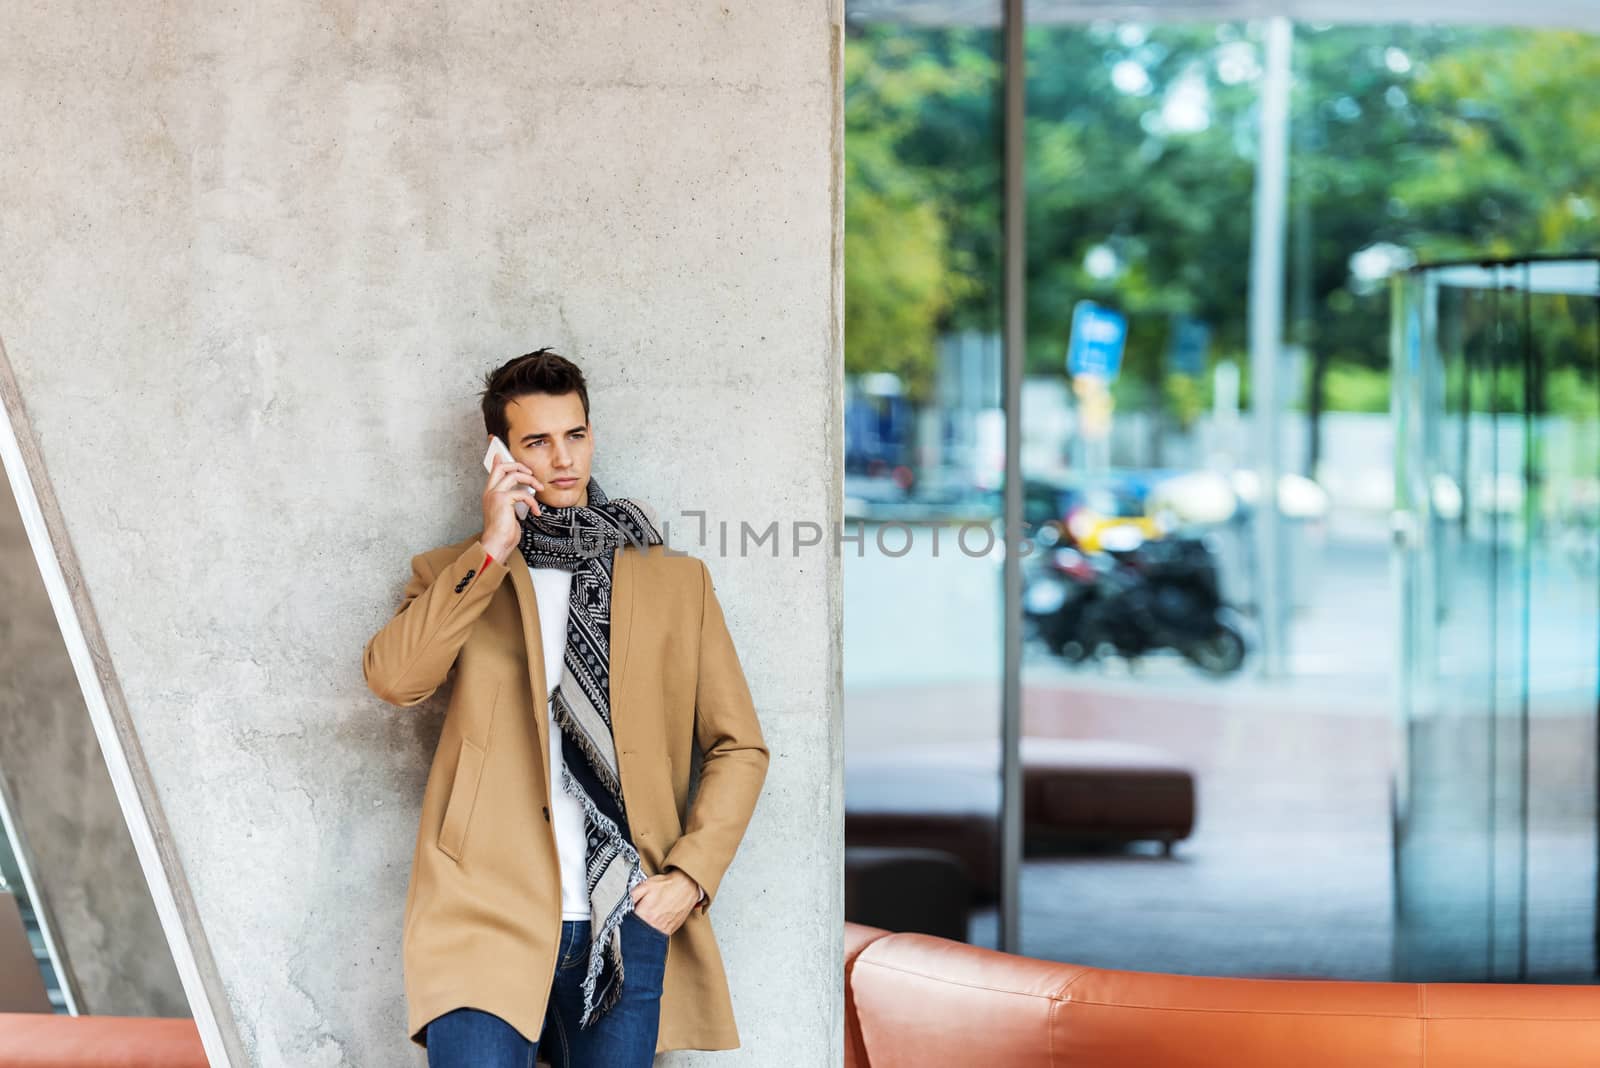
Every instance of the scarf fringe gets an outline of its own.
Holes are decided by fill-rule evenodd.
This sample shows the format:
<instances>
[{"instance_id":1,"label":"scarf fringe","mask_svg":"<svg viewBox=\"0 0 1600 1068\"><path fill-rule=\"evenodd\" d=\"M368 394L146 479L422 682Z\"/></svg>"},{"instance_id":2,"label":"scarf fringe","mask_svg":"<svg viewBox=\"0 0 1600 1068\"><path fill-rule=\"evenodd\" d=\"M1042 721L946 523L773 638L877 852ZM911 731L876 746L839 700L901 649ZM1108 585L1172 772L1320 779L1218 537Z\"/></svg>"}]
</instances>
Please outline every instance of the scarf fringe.
<instances>
[{"instance_id":1,"label":"scarf fringe","mask_svg":"<svg viewBox=\"0 0 1600 1068\"><path fill-rule=\"evenodd\" d=\"M620 995L623 978L623 964L619 941L614 953L611 944L611 936L627 914L633 910L632 889L646 880L637 851L620 832L616 824L598 809L567 768L563 767L562 786L579 801L587 820L591 820L629 866L626 892L604 920L598 933L591 927L590 949L583 989L584 1010L579 1027L586 1027L611 1007ZM596 987L608 953L613 953L615 975L600 1005L595 1004Z\"/></svg>"},{"instance_id":2,"label":"scarf fringe","mask_svg":"<svg viewBox=\"0 0 1600 1068\"><path fill-rule=\"evenodd\" d=\"M619 811L624 811L624 807L620 780L595 744L591 736L579 726L558 684L552 695L552 706L557 724L563 736L571 738L584 753L592 770L611 795Z\"/></svg>"}]
</instances>

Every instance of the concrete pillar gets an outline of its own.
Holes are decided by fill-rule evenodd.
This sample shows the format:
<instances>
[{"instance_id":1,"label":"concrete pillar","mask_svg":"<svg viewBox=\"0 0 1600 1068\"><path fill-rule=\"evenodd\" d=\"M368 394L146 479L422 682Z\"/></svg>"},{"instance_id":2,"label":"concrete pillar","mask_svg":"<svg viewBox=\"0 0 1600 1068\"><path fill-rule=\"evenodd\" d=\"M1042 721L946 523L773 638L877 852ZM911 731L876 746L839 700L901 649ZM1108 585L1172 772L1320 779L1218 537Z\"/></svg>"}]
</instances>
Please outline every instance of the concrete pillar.
<instances>
[{"instance_id":1,"label":"concrete pillar","mask_svg":"<svg viewBox=\"0 0 1600 1068\"><path fill-rule=\"evenodd\" d=\"M649 500L663 517L704 509L710 522L837 525L842 502L840 2L335 4L268 0L256 5L37 6L12 12L0 41L0 343L0 388L63 580L55 594L80 620L91 703L116 723L128 768L114 773L148 825L134 831L181 949L174 952L215 1063L309 1066L423 1063L405 1036L399 956L400 918L421 789L444 706L394 710L365 693L359 663L362 642L393 609L412 553L476 531L482 436L474 394L487 367L544 343L570 354L588 371L605 489ZM670 1064L834 1065L841 1058L840 578L832 546L749 556L683 544L710 565L774 754L761 806L717 902L743 1047L741 1053L663 1057Z\"/></svg>"}]
</instances>

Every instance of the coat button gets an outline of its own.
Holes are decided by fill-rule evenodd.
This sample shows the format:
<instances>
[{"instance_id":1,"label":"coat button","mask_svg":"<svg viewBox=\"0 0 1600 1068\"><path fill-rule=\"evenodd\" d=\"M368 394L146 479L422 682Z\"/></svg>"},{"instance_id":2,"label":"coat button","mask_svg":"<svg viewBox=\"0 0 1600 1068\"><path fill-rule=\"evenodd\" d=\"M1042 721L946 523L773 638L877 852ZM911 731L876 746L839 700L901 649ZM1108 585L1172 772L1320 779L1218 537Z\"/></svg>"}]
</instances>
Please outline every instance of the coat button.
<instances>
[{"instance_id":1,"label":"coat button","mask_svg":"<svg viewBox=\"0 0 1600 1068\"><path fill-rule=\"evenodd\" d=\"M548 822L550 821L550 814L548 806L542 806L542 810L544 819Z\"/></svg>"}]
</instances>

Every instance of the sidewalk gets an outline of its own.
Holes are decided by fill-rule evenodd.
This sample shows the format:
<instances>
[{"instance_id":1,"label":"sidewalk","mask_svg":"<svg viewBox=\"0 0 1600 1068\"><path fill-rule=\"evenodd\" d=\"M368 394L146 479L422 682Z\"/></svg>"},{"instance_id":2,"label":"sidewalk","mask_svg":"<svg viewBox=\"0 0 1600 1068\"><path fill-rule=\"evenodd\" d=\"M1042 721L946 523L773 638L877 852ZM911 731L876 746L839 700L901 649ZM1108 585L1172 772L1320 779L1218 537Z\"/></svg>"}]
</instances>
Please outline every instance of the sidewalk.
<instances>
[{"instance_id":1,"label":"sidewalk","mask_svg":"<svg viewBox=\"0 0 1600 1068\"><path fill-rule=\"evenodd\" d=\"M1023 694L1025 735L1114 739L1155 746L1184 761L1196 775L1197 817L1194 834L1164 860L1155 845L1027 862L1022 880L1022 949L1026 955L1110 967L1195 974L1383 979L1391 977L1393 895L1390 791L1399 738L1389 700L1354 688L1238 682L1222 684L1165 671L1147 680L1062 672L1044 682L1030 666ZM1538 788L1531 800L1535 821L1529 844L1530 965L1545 978L1581 976L1592 962L1593 899L1595 857L1592 812L1576 811L1575 794L1594 782L1592 719L1561 715L1530 724L1530 773ZM847 696L849 755L889 751L908 740L993 744L999 717L994 686L947 685L854 691ZM976 944L995 944L993 909L975 915L972 934Z\"/></svg>"}]
</instances>

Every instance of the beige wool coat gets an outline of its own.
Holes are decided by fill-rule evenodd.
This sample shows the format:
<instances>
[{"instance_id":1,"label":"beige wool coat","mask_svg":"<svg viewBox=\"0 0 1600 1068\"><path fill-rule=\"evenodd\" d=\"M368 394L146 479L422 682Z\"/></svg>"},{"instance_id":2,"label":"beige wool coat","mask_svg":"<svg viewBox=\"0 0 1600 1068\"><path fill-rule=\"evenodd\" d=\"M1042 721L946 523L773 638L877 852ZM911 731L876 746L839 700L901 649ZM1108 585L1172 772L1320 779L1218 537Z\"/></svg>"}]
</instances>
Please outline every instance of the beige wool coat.
<instances>
[{"instance_id":1,"label":"beige wool coat","mask_svg":"<svg viewBox=\"0 0 1600 1068\"><path fill-rule=\"evenodd\" d=\"M367 684L378 697L400 707L417 705L454 675L446 715L425 787L403 918L402 953L410 1039L423 1047L429 1020L464 1005L495 1013L532 1041L539 1037L554 973L561 925L558 859L550 813L546 667L531 575L519 551L490 562L479 536L416 555L400 609L366 644L362 666ZM739 1042L724 970L708 910L747 826L770 760L751 695L704 562L680 551L625 543L614 552L609 686L626 816L647 875L680 868L703 886L707 896L669 940L657 1049L733 1049Z\"/></svg>"}]
</instances>

